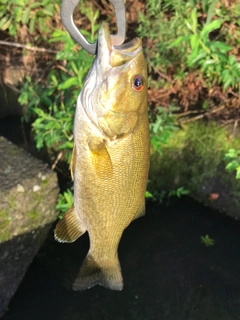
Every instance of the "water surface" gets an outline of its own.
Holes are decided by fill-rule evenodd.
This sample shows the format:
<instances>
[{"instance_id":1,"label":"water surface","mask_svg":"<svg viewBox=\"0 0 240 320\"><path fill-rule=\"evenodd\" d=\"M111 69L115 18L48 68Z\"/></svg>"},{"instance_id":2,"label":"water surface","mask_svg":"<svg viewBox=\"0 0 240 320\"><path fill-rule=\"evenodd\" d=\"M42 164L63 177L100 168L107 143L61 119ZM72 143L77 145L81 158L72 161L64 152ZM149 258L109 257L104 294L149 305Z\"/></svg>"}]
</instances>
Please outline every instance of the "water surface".
<instances>
[{"instance_id":1,"label":"water surface","mask_svg":"<svg viewBox=\"0 0 240 320\"><path fill-rule=\"evenodd\" d=\"M71 288L71 284L88 249L88 236L84 235L73 244L60 244L54 241L52 232L34 260L2 320L88 320L92 319L117 320L221 320L240 320L240 279L239 275L240 265L240 224L186 198L174 201L168 207L151 204L147 204L147 215L133 222L124 232L119 249L119 254L124 280L124 289L120 292L111 291L98 286L84 292L74 292ZM216 241L214 246L207 247L200 242L200 237L207 234Z\"/></svg>"}]
</instances>

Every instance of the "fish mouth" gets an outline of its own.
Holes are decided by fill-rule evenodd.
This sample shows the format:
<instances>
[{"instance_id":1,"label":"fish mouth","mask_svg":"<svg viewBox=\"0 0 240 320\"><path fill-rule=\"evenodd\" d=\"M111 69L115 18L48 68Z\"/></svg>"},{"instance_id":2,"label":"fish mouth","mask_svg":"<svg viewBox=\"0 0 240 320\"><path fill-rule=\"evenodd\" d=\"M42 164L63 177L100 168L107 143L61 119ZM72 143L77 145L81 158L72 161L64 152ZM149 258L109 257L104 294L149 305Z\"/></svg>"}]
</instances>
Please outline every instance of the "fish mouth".
<instances>
[{"instance_id":1,"label":"fish mouth","mask_svg":"<svg viewBox=\"0 0 240 320\"><path fill-rule=\"evenodd\" d=\"M108 23L104 22L100 26L98 40L98 49L97 56L101 58L99 62L102 66L108 67L114 67L121 66L132 60L138 53L142 51L142 42L140 38L135 38L130 41L119 46L113 46L112 41L112 36L109 29Z\"/></svg>"}]
</instances>

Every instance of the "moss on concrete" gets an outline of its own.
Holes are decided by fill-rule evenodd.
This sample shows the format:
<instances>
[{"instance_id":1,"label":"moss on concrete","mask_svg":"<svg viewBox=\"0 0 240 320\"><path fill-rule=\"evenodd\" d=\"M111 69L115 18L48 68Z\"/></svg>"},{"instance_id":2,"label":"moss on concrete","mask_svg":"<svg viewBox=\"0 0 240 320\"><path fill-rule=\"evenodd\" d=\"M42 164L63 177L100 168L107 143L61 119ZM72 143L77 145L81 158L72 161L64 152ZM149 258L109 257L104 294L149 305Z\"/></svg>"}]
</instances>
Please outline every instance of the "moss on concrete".
<instances>
[{"instance_id":1,"label":"moss on concrete","mask_svg":"<svg viewBox=\"0 0 240 320\"><path fill-rule=\"evenodd\" d=\"M0 210L0 227L1 225L0 232L0 243L7 240L9 238L10 232L11 218L9 217L7 212L3 210Z\"/></svg>"},{"instance_id":2,"label":"moss on concrete","mask_svg":"<svg viewBox=\"0 0 240 320\"><path fill-rule=\"evenodd\" d=\"M167 145L162 146L163 153L161 156L156 152L152 151L150 174L150 182L149 186L151 191L158 189L171 190L182 186L189 190L192 196L202 202L239 219L240 217L240 181L235 179L235 174L227 172L225 169L224 156L230 148L240 149L240 139L234 139L226 129L215 123L195 122L176 132ZM210 200L210 195L213 193L220 195L215 201Z\"/></svg>"},{"instance_id":3,"label":"moss on concrete","mask_svg":"<svg viewBox=\"0 0 240 320\"><path fill-rule=\"evenodd\" d=\"M0 242L4 242L8 240L10 235L10 230L6 229L2 229L4 230L1 230L0 235Z\"/></svg>"},{"instance_id":4,"label":"moss on concrete","mask_svg":"<svg viewBox=\"0 0 240 320\"><path fill-rule=\"evenodd\" d=\"M48 185L49 181L49 179L45 178L46 179L42 179L41 183L42 187L46 186L45 187Z\"/></svg>"},{"instance_id":5,"label":"moss on concrete","mask_svg":"<svg viewBox=\"0 0 240 320\"><path fill-rule=\"evenodd\" d=\"M27 217L29 217L31 219L40 219L38 218L42 215L41 214L37 209L34 209L31 211L26 212Z\"/></svg>"}]
</instances>

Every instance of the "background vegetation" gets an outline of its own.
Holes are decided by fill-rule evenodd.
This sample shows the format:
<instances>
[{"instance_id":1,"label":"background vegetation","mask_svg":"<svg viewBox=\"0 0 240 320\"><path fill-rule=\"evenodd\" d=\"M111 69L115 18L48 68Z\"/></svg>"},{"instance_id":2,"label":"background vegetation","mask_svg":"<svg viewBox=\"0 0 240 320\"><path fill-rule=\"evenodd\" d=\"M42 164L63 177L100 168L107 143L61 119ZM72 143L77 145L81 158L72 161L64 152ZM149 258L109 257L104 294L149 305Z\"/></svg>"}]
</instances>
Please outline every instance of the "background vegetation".
<instances>
[{"instance_id":1,"label":"background vegetation","mask_svg":"<svg viewBox=\"0 0 240 320\"><path fill-rule=\"evenodd\" d=\"M150 129L152 146L160 153L162 145L167 143L172 134L186 123L200 119L209 120L216 120L224 126L232 124L235 131L240 117L240 84L240 5L239 1L221 0L170 0L127 0L128 40L137 35L142 38L145 54L149 68L149 83ZM57 160L52 160L57 170L60 157L69 161L73 143L73 120L76 100L92 62L93 58L78 46L63 28L60 19L60 0L45 0L38 2L31 0L0 0L0 29L4 40L30 46L34 48L31 52L25 48L12 50L10 60L20 56L25 70L25 78L18 88L20 90L19 101L24 108L24 120L32 123L37 148L46 147L58 154ZM108 20L114 33L114 13L112 7L104 0L99 1L82 1L75 15L75 22L89 40L95 41L100 20ZM236 177L240 179L240 150L230 149L225 158L227 169L236 171ZM60 196L58 208L64 210L71 201L71 193L67 191ZM180 189L176 194L182 194ZM45 50L39 51L40 46Z\"/></svg>"}]
</instances>

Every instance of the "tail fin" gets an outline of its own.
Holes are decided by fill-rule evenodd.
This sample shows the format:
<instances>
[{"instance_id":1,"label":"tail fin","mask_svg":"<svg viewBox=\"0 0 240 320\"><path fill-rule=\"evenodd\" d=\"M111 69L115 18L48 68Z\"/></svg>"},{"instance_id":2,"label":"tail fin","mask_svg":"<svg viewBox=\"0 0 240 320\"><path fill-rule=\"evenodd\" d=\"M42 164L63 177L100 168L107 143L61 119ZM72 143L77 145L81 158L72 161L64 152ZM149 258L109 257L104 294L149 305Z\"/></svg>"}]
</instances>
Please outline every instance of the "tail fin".
<instances>
[{"instance_id":1,"label":"tail fin","mask_svg":"<svg viewBox=\"0 0 240 320\"><path fill-rule=\"evenodd\" d=\"M104 264L105 263L98 264L90 254L88 254L84 261L76 278L73 284L73 290L83 290L88 289L98 284L112 290L122 290L123 286L123 282L120 265L117 257L113 261L108 261Z\"/></svg>"}]
</instances>

